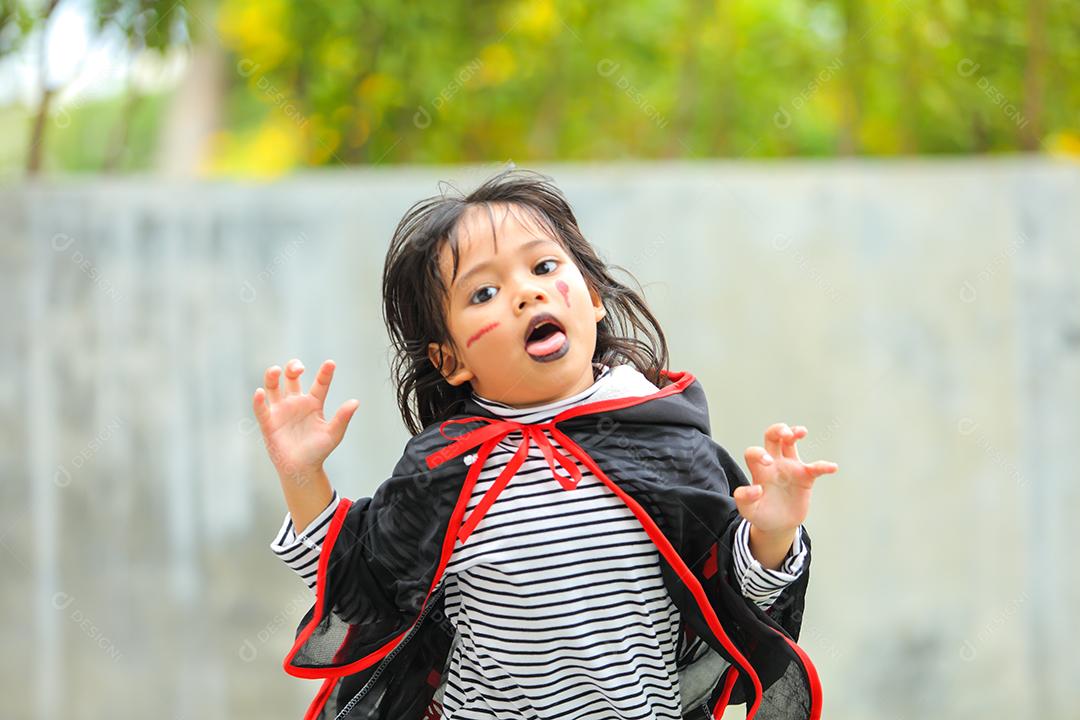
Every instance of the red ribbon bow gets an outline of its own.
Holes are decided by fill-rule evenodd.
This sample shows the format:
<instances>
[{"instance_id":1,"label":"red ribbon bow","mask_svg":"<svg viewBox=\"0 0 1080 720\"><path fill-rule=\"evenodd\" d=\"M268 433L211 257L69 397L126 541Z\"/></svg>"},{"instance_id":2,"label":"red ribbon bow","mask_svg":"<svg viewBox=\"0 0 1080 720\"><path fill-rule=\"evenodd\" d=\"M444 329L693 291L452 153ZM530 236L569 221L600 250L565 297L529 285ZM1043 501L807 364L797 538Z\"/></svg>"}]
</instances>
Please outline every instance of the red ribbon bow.
<instances>
[{"instance_id":1,"label":"red ribbon bow","mask_svg":"<svg viewBox=\"0 0 1080 720\"><path fill-rule=\"evenodd\" d=\"M659 372L670 380L670 384L649 395L607 399L572 407L563 411L546 423L527 424L505 419L477 416L447 420L440 424L440 435L456 442L426 456L427 466L432 469L474 447L481 446L467 475L463 493L471 490L491 450L510 432L519 431L523 436L516 453L459 530L458 538L464 542L527 457L530 440L536 442L552 470L553 476L568 490L574 489L582 477L576 463L553 446L543 431L548 430L559 445L582 462L593 474L602 479L607 478L587 452L570 439L555 426L558 422L582 415L610 411L679 393L695 381L695 377L687 371L673 372L662 368ZM446 425L452 423L467 423L479 421L488 423L457 438L448 437L444 431ZM554 465L557 460L570 474L570 478L561 476Z\"/></svg>"},{"instance_id":2,"label":"red ribbon bow","mask_svg":"<svg viewBox=\"0 0 1080 720\"><path fill-rule=\"evenodd\" d=\"M576 463L551 444L544 431L548 430L573 455L581 457L585 452L557 429L553 421L534 424L527 424L510 420L499 420L481 416L474 417L448 420L441 423L439 431L445 437L456 441L450 445L426 457L428 468L433 468L479 445L479 449L466 478L465 488L472 488L490 452L508 434L516 431L522 433L522 439L514 455L463 524L458 534L460 541L465 542L477 525L527 457L531 440L540 448L552 471L553 476L568 490L574 489L583 477ZM472 422L483 421L489 424L473 430L455 439L445 434L444 429L447 424ZM556 461L569 473L570 477L560 475L556 467Z\"/></svg>"}]
</instances>

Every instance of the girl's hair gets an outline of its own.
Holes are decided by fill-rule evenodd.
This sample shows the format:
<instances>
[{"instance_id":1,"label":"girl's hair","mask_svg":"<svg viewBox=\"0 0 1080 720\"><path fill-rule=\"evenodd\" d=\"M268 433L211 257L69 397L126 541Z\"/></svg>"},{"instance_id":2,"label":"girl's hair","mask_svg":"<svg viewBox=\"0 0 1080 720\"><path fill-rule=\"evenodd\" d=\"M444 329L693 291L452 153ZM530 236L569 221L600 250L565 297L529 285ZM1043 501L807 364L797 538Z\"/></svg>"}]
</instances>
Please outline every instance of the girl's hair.
<instances>
[{"instance_id":1,"label":"girl's hair","mask_svg":"<svg viewBox=\"0 0 1080 720\"><path fill-rule=\"evenodd\" d=\"M608 268L618 269L633 277L624 267L605 264L582 234L568 202L546 175L510 167L492 177L465 197L447 197L445 193L415 203L398 224L387 253L382 281L383 316L395 354L390 367L397 389L398 406L406 425L414 436L430 424L450 418L470 394L469 384L450 385L440 371L445 359L439 354L440 370L431 363L428 351L430 341L456 348L447 329L444 306L448 293L437 259L443 242L449 242L453 257L453 273L456 278L459 260L458 223L471 206L484 206L491 217L491 203L506 203L509 210L521 207L563 246L606 308L606 315L598 324L593 362L615 365L627 361L659 388L670 382L659 373L668 364L668 349L662 329L641 295L613 278Z\"/></svg>"}]
</instances>

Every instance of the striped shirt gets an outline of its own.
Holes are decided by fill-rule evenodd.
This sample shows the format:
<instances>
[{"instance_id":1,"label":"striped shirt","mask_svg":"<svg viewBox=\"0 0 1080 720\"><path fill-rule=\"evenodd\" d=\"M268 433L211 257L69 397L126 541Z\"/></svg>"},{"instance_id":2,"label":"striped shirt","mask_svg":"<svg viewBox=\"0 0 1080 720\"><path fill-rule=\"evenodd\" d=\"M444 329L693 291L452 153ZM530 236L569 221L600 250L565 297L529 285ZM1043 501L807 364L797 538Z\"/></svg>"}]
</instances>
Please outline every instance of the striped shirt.
<instances>
[{"instance_id":1,"label":"striped shirt","mask_svg":"<svg viewBox=\"0 0 1080 720\"><path fill-rule=\"evenodd\" d=\"M456 629L442 688L435 698L442 703L443 717L465 720L513 715L528 718L629 718L678 720L682 716L675 654L681 617L664 588L658 551L630 509L571 454L583 477L572 491L558 483L539 448L532 444L527 458L464 544L457 541L443 576L445 613ZM545 422L569 407L586 402L655 393L658 389L629 364L612 367L596 364L594 385L566 399L527 408L516 408L472 394L474 401L494 415L528 423ZM780 572L764 568L748 551L748 523L743 519L736 532L735 570L744 594L765 610L799 574L805 561L800 529ZM288 515L271 548L313 588L319 551L339 499L336 490L328 508L297 538ZM466 507L468 517L517 449L522 433L510 432L488 456ZM547 432L548 441L558 448L558 442Z\"/></svg>"}]
</instances>

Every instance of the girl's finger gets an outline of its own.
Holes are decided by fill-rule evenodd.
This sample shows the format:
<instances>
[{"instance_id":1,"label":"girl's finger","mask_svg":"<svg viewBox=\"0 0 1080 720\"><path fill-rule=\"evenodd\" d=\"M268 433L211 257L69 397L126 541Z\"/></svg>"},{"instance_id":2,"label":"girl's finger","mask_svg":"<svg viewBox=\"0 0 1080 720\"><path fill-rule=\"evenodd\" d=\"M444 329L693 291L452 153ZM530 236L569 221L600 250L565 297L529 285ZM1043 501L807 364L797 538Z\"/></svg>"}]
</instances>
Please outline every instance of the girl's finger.
<instances>
[{"instance_id":1,"label":"girl's finger","mask_svg":"<svg viewBox=\"0 0 1080 720\"><path fill-rule=\"evenodd\" d=\"M781 439L785 431L790 432L790 429L786 423L777 423L772 425L766 430L765 437L765 449L774 457L783 457L783 452Z\"/></svg>"},{"instance_id":2,"label":"girl's finger","mask_svg":"<svg viewBox=\"0 0 1080 720\"><path fill-rule=\"evenodd\" d=\"M351 399L342 404L330 422L328 430L332 438L339 444L344 434L348 424L359 403L357 399Z\"/></svg>"},{"instance_id":3,"label":"girl's finger","mask_svg":"<svg viewBox=\"0 0 1080 720\"><path fill-rule=\"evenodd\" d=\"M324 407L325 400L335 367L334 361L328 358L320 367L310 389L310 394L318 400L320 404L320 408Z\"/></svg>"},{"instance_id":4,"label":"girl's finger","mask_svg":"<svg viewBox=\"0 0 1080 720\"><path fill-rule=\"evenodd\" d=\"M744 456L748 466L756 465L769 466L774 462L773 456L761 447L754 446L747 448Z\"/></svg>"},{"instance_id":5,"label":"girl's finger","mask_svg":"<svg viewBox=\"0 0 1080 720\"><path fill-rule=\"evenodd\" d=\"M818 461L805 465L805 466L814 478L823 474L830 474L838 471L838 466L834 463L826 461Z\"/></svg>"},{"instance_id":6,"label":"girl's finger","mask_svg":"<svg viewBox=\"0 0 1080 720\"><path fill-rule=\"evenodd\" d=\"M301 393L299 378L305 368L303 366L299 359L294 358L286 365L285 372L285 387L287 395L297 395Z\"/></svg>"},{"instance_id":7,"label":"girl's finger","mask_svg":"<svg viewBox=\"0 0 1080 720\"><path fill-rule=\"evenodd\" d=\"M758 485L739 486L733 491L732 496L735 502L737 509L742 516L748 520L752 520L756 506L762 495L763 488Z\"/></svg>"},{"instance_id":8,"label":"girl's finger","mask_svg":"<svg viewBox=\"0 0 1080 720\"><path fill-rule=\"evenodd\" d=\"M800 462L797 448L795 443L807 434L807 429L803 426L795 426L791 427L792 435L786 439L782 438L782 450L784 457Z\"/></svg>"},{"instance_id":9,"label":"girl's finger","mask_svg":"<svg viewBox=\"0 0 1080 720\"><path fill-rule=\"evenodd\" d=\"M281 400L282 394L279 382L282 369L276 365L266 369L264 377L264 384L267 394L268 400L271 405Z\"/></svg>"},{"instance_id":10,"label":"girl's finger","mask_svg":"<svg viewBox=\"0 0 1080 720\"><path fill-rule=\"evenodd\" d=\"M271 415L271 413L266 401L266 393L264 389L260 387L255 391L253 399L253 409L258 423L265 434Z\"/></svg>"}]
</instances>

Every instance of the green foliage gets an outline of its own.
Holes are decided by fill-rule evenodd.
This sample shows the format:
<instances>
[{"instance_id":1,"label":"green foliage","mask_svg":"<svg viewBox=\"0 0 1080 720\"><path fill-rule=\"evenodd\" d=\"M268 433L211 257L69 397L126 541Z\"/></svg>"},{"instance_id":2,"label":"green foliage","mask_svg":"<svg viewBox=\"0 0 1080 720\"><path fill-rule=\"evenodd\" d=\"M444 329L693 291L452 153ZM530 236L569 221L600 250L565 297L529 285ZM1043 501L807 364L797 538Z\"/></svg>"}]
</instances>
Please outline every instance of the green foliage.
<instances>
[{"instance_id":1,"label":"green foliage","mask_svg":"<svg viewBox=\"0 0 1080 720\"><path fill-rule=\"evenodd\" d=\"M223 0L215 6L167 0L93 0L97 18L123 28L133 48L161 49L192 43L219 43L229 53L223 127L212 142L207 170L220 173L275 174L294 167L363 164L673 158L874 155L1048 151L1080 152L1080 4L1069 0L904 0L893 4L849 0L691 0L682 3L557 0L409 3L374 0L358 3L323 0ZM0 50L26 33L0 27ZM15 0L2 0L7 18L25 15ZM134 167L149 162L140 147L130 149ZM80 153L70 164L82 168L89 156Z\"/></svg>"},{"instance_id":2,"label":"green foliage","mask_svg":"<svg viewBox=\"0 0 1080 720\"><path fill-rule=\"evenodd\" d=\"M34 16L32 10L25 3L18 0L0 0L0 59L17 50L22 46L34 25Z\"/></svg>"},{"instance_id":3,"label":"green foliage","mask_svg":"<svg viewBox=\"0 0 1080 720\"><path fill-rule=\"evenodd\" d=\"M59 111L50 118L47 132L48 146L44 170L51 172L98 172L108 167L110 160L115 162L114 170L122 172L143 172L151 170L156 148L158 129L164 115L167 97L155 95L142 97L133 110L129 110L123 97L83 102L76 107ZM14 177L25 162L27 128L31 121L31 114L23 107L0 108L0 168L6 168L5 174ZM128 111L130 124L125 142L120 142L116 136ZM118 157L109 157L114 151Z\"/></svg>"},{"instance_id":4,"label":"green foliage","mask_svg":"<svg viewBox=\"0 0 1080 720\"><path fill-rule=\"evenodd\" d=\"M222 38L238 60L258 63L258 72L232 91L266 110L260 123L275 123L304 148L297 162L312 164L518 160L597 160L627 157L768 157L798 155L947 153L1012 151L1075 143L1080 125L1080 5L1062 0L1032 3L916 0L878 4L841 0L814 2L808 0L640 3L529 0L515 3L442 2L438 4L350 3L304 0L226 0L221 9ZM288 97L293 123L281 123L282 104L268 89ZM240 26L238 17L261 19ZM242 143L243 128L232 139Z\"/></svg>"}]
</instances>

